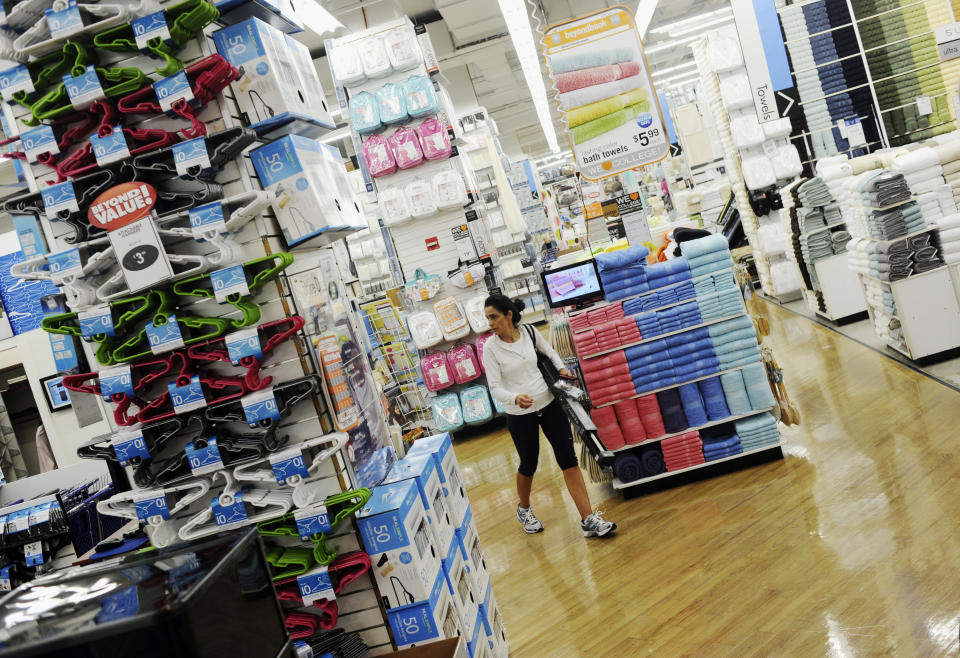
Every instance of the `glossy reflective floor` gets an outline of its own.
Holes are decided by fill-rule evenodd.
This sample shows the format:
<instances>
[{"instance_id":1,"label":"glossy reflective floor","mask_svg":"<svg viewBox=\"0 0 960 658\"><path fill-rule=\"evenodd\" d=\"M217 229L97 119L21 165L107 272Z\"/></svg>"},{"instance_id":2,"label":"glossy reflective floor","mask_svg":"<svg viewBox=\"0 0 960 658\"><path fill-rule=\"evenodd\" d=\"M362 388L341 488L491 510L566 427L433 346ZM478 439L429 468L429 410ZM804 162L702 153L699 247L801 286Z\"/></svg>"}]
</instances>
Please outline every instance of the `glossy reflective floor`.
<instances>
[{"instance_id":1,"label":"glossy reflective floor","mask_svg":"<svg viewBox=\"0 0 960 658\"><path fill-rule=\"evenodd\" d=\"M471 501L514 656L763 655L768 656L957 655L960 618L960 440L960 394L846 338L766 302L752 300L752 313L768 316L773 332L767 340L784 370L789 393L801 410L803 425L783 430L785 460L626 501L608 485L589 485L593 502L621 527L610 540L584 539L546 442L542 442L540 470L534 484L533 505L546 530L538 535L525 536L515 518L514 474L518 461L506 431L457 443L456 451L467 479Z\"/></svg>"}]
</instances>

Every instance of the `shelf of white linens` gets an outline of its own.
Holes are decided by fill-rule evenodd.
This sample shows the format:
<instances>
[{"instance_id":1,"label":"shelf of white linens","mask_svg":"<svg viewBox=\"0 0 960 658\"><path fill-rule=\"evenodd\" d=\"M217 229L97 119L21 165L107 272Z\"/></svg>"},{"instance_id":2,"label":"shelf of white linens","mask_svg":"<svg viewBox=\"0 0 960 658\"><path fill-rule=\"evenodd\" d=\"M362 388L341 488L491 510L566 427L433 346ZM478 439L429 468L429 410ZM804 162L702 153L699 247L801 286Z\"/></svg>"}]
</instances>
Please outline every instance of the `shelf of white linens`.
<instances>
[{"instance_id":1,"label":"shelf of white linens","mask_svg":"<svg viewBox=\"0 0 960 658\"><path fill-rule=\"evenodd\" d=\"M719 459L708 461L688 467L672 471L668 471L657 475L639 479L628 482L623 482L614 476L612 483L614 488L619 490L685 473L704 468L721 463L731 461L752 455L774 450L780 450L782 445L779 441L772 444Z\"/></svg>"},{"instance_id":2,"label":"shelf of white linens","mask_svg":"<svg viewBox=\"0 0 960 658\"><path fill-rule=\"evenodd\" d=\"M803 232L799 233L800 237L803 237L812 235L846 225L846 221L842 221L824 227L815 229L811 231Z\"/></svg>"},{"instance_id":3,"label":"shelf of white linens","mask_svg":"<svg viewBox=\"0 0 960 658\"><path fill-rule=\"evenodd\" d=\"M633 299L648 296L655 293L659 293L670 288L678 286L688 282L691 283L710 277L718 275L723 272L728 271L732 274L733 270L732 266L676 282L613 301L596 303L588 308L568 313L568 317L574 317L586 313L604 308L611 305L620 304Z\"/></svg>"},{"instance_id":4,"label":"shelf of white linens","mask_svg":"<svg viewBox=\"0 0 960 658\"><path fill-rule=\"evenodd\" d=\"M665 440L692 432L702 430L758 415L772 411L775 407L769 407L763 409L753 410L745 414L735 415L709 422L699 426L690 427L683 431L667 434L663 436L655 438L650 438L638 444L629 444L611 451L607 450L603 451L603 455L607 457L613 456L614 454L632 449L647 447Z\"/></svg>"},{"instance_id":5,"label":"shelf of white linens","mask_svg":"<svg viewBox=\"0 0 960 658\"><path fill-rule=\"evenodd\" d=\"M741 370L758 364L762 365L763 361L755 361L755 362L706 375L703 375L696 378L662 387L642 392L613 401L595 406L599 408L613 405L624 400L637 399L689 384L698 382Z\"/></svg>"},{"instance_id":6,"label":"shelf of white linens","mask_svg":"<svg viewBox=\"0 0 960 658\"><path fill-rule=\"evenodd\" d=\"M738 313L695 325L668 332L630 343L587 355L580 355L580 360L590 359L614 352L624 350L628 348L655 341L664 338L683 333L740 317L746 315L745 310Z\"/></svg>"}]
</instances>

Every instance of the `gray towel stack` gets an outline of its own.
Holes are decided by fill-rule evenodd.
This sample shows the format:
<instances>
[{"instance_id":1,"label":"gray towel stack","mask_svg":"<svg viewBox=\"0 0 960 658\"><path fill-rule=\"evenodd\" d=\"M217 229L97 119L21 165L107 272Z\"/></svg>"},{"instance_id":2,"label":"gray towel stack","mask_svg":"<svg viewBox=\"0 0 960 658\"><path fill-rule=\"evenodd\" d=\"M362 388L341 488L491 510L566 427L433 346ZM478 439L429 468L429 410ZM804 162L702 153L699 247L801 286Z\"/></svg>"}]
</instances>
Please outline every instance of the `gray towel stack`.
<instances>
[{"instance_id":1,"label":"gray towel stack","mask_svg":"<svg viewBox=\"0 0 960 658\"><path fill-rule=\"evenodd\" d=\"M888 171L884 171L869 179L861 190L861 195L867 205L880 208L904 201L911 196L910 190L903 175Z\"/></svg>"},{"instance_id":2,"label":"gray towel stack","mask_svg":"<svg viewBox=\"0 0 960 658\"><path fill-rule=\"evenodd\" d=\"M831 233L832 247L834 255L846 252L847 244L851 240L851 235L846 230L838 230Z\"/></svg>"},{"instance_id":3,"label":"gray towel stack","mask_svg":"<svg viewBox=\"0 0 960 658\"><path fill-rule=\"evenodd\" d=\"M801 207L796 209L799 228L802 233L808 233L815 230L825 228L827 224L824 218L824 214L822 208Z\"/></svg>"},{"instance_id":4,"label":"gray towel stack","mask_svg":"<svg viewBox=\"0 0 960 658\"><path fill-rule=\"evenodd\" d=\"M867 223L871 238L877 240L892 240L923 229L924 223L921 209L914 201L886 210L875 210L866 214Z\"/></svg>"},{"instance_id":5,"label":"gray towel stack","mask_svg":"<svg viewBox=\"0 0 960 658\"><path fill-rule=\"evenodd\" d=\"M815 207L824 206L830 203L834 200L828 188L821 178L814 177L798 186L797 191L798 198L802 205L808 207Z\"/></svg>"},{"instance_id":6,"label":"gray towel stack","mask_svg":"<svg viewBox=\"0 0 960 658\"><path fill-rule=\"evenodd\" d=\"M911 256L913 271L918 274L930 271L943 266L944 262L939 254L939 250L934 243L932 234L928 232L908 238L907 242L911 251Z\"/></svg>"}]
</instances>

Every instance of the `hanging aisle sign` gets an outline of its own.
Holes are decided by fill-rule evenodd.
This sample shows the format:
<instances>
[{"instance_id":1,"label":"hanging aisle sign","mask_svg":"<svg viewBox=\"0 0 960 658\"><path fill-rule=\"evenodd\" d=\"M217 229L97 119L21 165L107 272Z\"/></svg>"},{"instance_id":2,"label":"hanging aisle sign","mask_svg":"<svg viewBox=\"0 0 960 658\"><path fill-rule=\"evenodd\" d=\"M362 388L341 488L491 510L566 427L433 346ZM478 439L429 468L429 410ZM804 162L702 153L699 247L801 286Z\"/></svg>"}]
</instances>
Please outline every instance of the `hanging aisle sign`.
<instances>
[{"instance_id":1,"label":"hanging aisle sign","mask_svg":"<svg viewBox=\"0 0 960 658\"><path fill-rule=\"evenodd\" d=\"M776 92L793 86L776 7L773 0L731 0L736 28L751 89L755 108L759 123L774 121L781 117Z\"/></svg>"},{"instance_id":2,"label":"hanging aisle sign","mask_svg":"<svg viewBox=\"0 0 960 658\"><path fill-rule=\"evenodd\" d=\"M669 143L664 120L632 12L621 4L613 7L553 25L544 34L542 45L556 98L580 174L588 180L597 180L664 159L669 154Z\"/></svg>"}]
</instances>

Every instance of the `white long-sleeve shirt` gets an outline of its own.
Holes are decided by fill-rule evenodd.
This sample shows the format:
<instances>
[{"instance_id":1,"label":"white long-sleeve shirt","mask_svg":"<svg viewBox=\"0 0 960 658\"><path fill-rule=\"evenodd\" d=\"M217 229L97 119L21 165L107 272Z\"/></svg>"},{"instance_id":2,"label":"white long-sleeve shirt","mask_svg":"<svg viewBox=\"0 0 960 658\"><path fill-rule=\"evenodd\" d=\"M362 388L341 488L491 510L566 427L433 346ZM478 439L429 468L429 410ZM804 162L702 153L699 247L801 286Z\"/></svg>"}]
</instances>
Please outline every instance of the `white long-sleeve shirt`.
<instances>
[{"instance_id":1,"label":"white long-sleeve shirt","mask_svg":"<svg viewBox=\"0 0 960 658\"><path fill-rule=\"evenodd\" d=\"M492 396L504 404L507 413L511 415L520 415L534 413L549 405L554 398L537 366L537 350L546 355L559 370L565 367L561 358L535 328L533 333L536 337L536 348L531 340L527 329L521 324L519 340L513 343L505 342L495 335L486 341L483 347L483 365L486 372L488 387ZM516 397L522 394L530 395L534 402L530 407L523 409L515 403Z\"/></svg>"}]
</instances>

